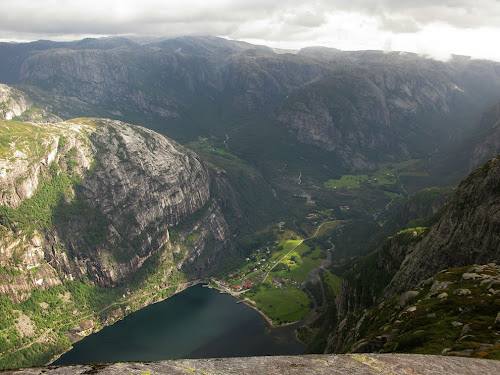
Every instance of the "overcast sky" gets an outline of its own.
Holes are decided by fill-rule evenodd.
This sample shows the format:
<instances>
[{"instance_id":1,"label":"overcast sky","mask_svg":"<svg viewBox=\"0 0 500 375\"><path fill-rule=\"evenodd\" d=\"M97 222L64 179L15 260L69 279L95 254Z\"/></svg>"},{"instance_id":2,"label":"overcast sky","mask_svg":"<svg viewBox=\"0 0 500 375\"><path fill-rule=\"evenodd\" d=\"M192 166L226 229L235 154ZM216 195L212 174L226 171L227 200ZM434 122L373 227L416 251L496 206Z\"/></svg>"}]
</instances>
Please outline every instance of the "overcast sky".
<instances>
[{"instance_id":1,"label":"overcast sky","mask_svg":"<svg viewBox=\"0 0 500 375\"><path fill-rule=\"evenodd\" d=\"M320 45L347 50L373 49L416 52L444 59L452 53L500 61L500 0L300 0L175 0L0 0L0 41L29 41L41 39L62 40L73 40L89 37L120 35L176 36L183 35L211 35L263 44L273 47L298 49L307 46Z\"/></svg>"}]
</instances>

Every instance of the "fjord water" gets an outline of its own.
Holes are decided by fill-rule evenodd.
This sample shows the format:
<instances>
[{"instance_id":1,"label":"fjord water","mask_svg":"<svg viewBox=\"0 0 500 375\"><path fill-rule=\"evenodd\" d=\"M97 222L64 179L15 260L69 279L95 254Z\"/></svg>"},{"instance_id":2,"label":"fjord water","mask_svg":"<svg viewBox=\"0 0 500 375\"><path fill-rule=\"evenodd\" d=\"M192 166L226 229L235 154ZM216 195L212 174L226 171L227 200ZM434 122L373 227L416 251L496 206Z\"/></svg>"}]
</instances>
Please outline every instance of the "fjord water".
<instances>
[{"instance_id":1,"label":"fjord water","mask_svg":"<svg viewBox=\"0 0 500 375\"><path fill-rule=\"evenodd\" d=\"M53 365L64 365L103 362L138 361L149 361L182 358L206 358L267 355L299 354L303 353L305 346L295 339L292 326L269 330L267 322L258 312L243 304L237 304L233 297L208 288L196 285L162 302L149 306L130 315L118 322L74 344L74 348L55 361Z\"/></svg>"}]
</instances>

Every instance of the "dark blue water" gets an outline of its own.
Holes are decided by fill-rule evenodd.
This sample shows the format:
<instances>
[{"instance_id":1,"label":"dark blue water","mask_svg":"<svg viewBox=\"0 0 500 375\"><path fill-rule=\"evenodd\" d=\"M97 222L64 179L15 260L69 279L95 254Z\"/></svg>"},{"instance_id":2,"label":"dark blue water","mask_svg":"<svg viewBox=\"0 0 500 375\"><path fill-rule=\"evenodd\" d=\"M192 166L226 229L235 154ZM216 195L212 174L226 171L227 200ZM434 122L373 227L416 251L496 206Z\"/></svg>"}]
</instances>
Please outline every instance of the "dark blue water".
<instances>
[{"instance_id":1,"label":"dark blue water","mask_svg":"<svg viewBox=\"0 0 500 375\"><path fill-rule=\"evenodd\" d=\"M102 362L148 361L183 358L205 358L266 355L303 354L305 346L294 339L293 327L286 327L270 330L266 321L258 312L243 304L237 304L233 297L199 285L190 288L164 301L147 307L126 317L122 320L74 344L74 348L55 361L53 365L63 365Z\"/></svg>"}]
</instances>

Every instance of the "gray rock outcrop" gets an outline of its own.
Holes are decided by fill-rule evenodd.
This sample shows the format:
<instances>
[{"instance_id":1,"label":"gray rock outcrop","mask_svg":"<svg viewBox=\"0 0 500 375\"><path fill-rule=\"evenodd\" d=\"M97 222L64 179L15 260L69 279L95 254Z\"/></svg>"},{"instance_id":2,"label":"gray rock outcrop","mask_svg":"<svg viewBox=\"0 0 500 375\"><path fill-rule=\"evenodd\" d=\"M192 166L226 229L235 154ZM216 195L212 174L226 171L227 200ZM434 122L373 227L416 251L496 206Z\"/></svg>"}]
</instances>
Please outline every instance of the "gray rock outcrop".
<instances>
[{"instance_id":1,"label":"gray rock outcrop","mask_svg":"<svg viewBox=\"0 0 500 375\"><path fill-rule=\"evenodd\" d=\"M176 143L147 129L112 120L100 119L82 119L58 124L26 124L24 131L44 135L34 137L38 143L30 148L20 148L22 143L12 143L12 155L0 160L0 184L2 188L1 201L3 205L16 209L26 200L33 197L54 172L51 168L54 163L80 176L80 183L71 187L56 208L52 226L36 230L33 239L18 231L7 230L2 239L1 265L10 266L14 251L21 255L22 263L18 267L23 270L37 269L28 283L23 275L15 276L15 282L1 285L3 292L28 291L35 286L45 289L67 279L87 279L100 285L112 286L121 283L139 269L146 259L168 247L174 253L179 251L178 244L170 243L169 230L196 212L201 213L196 221L179 233L177 241L181 241L193 232L197 234L188 251L177 257L176 266L180 268L186 261L194 264L204 251L206 242L214 244L216 248L225 246L229 230L219 206L214 201L210 201L210 175L195 154ZM83 204L80 213L71 208L75 200ZM217 254L213 252L204 260L206 268Z\"/></svg>"},{"instance_id":2,"label":"gray rock outcrop","mask_svg":"<svg viewBox=\"0 0 500 375\"><path fill-rule=\"evenodd\" d=\"M32 106L31 100L22 92L4 84L0 84L0 119L10 120L14 117L21 115L21 114Z\"/></svg>"},{"instance_id":3,"label":"gray rock outcrop","mask_svg":"<svg viewBox=\"0 0 500 375\"><path fill-rule=\"evenodd\" d=\"M400 293L413 287L426 278L443 269L464 266L472 264L483 264L500 260L500 213L499 209L500 199L500 158L496 157L482 167L473 172L459 187L451 203L437 224L433 226L428 235L408 252L397 273L385 291L385 297Z\"/></svg>"},{"instance_id":4,"label":"gray rock outcrop","mask_svg":"<svg viewBox=\"0 0 500 375\"><path fill-rule=\"evenodd\" d=\"M143 363L139 362L133 362L110 364L82 365L62 367L52 367L25 369L1 372L5 374L34 375L46 374L51 375L98 374L102 375L129 374L183 374L187 373L204 374L244 374L248 375L259 374L295 374L300 375L315 374L342 375L347 373L354 375L390 374L397 375L408 375L412 374L429 375L439 374L446 375L467 375L471 374L494 375L500 373L500 362L496 361L453 357L395 354L365 354L361 355L354 354L350 355L325 355L291 356L232 358L204 359L185 359L181 360Z\"/></svg>"}]
</instances>

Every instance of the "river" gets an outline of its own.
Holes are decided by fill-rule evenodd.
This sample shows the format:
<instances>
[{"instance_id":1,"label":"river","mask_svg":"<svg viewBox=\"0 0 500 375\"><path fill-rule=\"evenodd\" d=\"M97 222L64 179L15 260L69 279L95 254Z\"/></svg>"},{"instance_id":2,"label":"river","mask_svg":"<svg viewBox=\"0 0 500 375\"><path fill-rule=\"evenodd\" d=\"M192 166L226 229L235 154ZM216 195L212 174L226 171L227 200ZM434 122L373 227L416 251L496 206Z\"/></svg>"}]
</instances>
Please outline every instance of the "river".
<instances>
[{"instance_id":1,"label":"river","mask_svg":"<svg viewBox=\"0 0 500 375\"><path fill-rule=\"evenodd\" d=\"M256 311L244 304L237 304L235 299L229 295L221 294L216 290L196 285L166 300L149 306L126 317L122 320L93 334L74 344L74 348L55 361L52 365L64 365L102 362L149 361L184 358L210 358L223 357L302 354L306 347L295 339L292 326L270 329L265 319Z\"/></svg>"}]
</instances>

